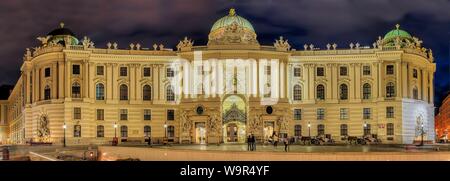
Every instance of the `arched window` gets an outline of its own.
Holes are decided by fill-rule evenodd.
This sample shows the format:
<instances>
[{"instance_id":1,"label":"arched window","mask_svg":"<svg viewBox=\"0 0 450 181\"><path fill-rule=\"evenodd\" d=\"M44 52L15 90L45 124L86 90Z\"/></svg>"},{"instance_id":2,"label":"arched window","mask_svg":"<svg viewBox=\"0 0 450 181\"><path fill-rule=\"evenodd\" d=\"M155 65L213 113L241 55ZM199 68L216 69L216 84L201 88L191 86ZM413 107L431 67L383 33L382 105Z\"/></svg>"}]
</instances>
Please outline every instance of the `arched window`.
<instances>
[{"instance_id":1,"label":"arched window","mask_svg":"<svg viewBox=\"0 0 450 181\"><path fill-rule=\"evenodd\" d=\"M302 126L300 125L295 125L294 130L294 136L299 137L302 135L301 132Z\"/></svg>"},{"instance_id":2,"label":"arched window","mask_svg":"<svg viewBox=\"0 0 450 181\"><path fill-rule=\"evenodd\" d=\"M321 84L319 84L316 88L316 93L317 99L322 100L326 99L325 98L325 89L323 85Z\"/></svg>"},{"instance_id":3,"label":"arched window","mask_svg":"<svg viewBox=\"0 0 450 181\"><path fill-rule=\"evenodd\" d=\"M128 100L128 86L124 84L120 85L120 100Z\"/></svg>"},{"instance_id":4,"label":"arched window","mask_svg":"<svg viewBox=\"0 0 450 181\"><path fill-rule=\"evenodd\" d=\"M151 97L152 92L151 87L150 85L145 85L143 88L143 100L146 101L152 100L151 99L152 95Z\"/></svg>"},{"instance_id":5,"label":"arched window","mask_svg":"<svg viewBox=\"0 0 450 181\"><path fill-rule=\"evenodd\" d=\"M81 98L81 91L80 84L78 82L74 82L72 85L72 97L75 98Z\"/></svg>"},{"instance_id":6,"label":"arched window","mask_svg":"<svg viewBox=\"0 0 450 181\"><path fill-rule=\"evenodd\" d=\"M323 124L319 124L317 127L317 131L318 135L325 135L325 126Z\"/></svg>"},{"instance_id":7,"label":"arched window","mask_svg":"<svg viewBox=\"0 0 450 181\"><path fill-rule=\"evenodd\" d=\"M104 100L104 85L102 83L98 83L96 86L96 100Z\"/></svg>"},{"instance_id":8,"label":"arched window","mask_svg":"<svg viewBox=\"0 0 450 181\"><path fill-rule=\"evenodd\" d=\"M395 84L391 82L389 82L388 84L387 82L386 89L386 97L390 98L395 96Z\"/></svg>"},{"instance_id":9,"label":"arched window","mask_svg":"<svg viewBox=\"0 0 450 181\"><path fill-rule=\"evenodd\" d=\"M74 125L74 137L81 137L81 125Z\"/></svg>"},{"instance_id":10,"label":"arched window","mask_svg":"<svg viewBox=\"0 0 450 181\"><path fill-rule=\"evenodd\" d=\"M293 99L297 101L302 100L302 94L300 85L295 85L293 89Z\"/></svg>"},{"instance_id":11,"label":"arched window","mask_svg":"<svg viewBox=\"0 0 450 181\"><path fill-rule=\"evenodd\" d=\"M168 87L167 85L166 92L166 100L169 101L175 101L175 95L173 89L173 88L170 84Z\"/></svg>"},{"instance_id":12,"label":"arched window","mask_svg":"<svg viewBox=\"0 0 450 181\"><path fill-rule=\"evenodd\" d=\"M104 137L104 126L102 125L98 125L97 128L97 137Z\"/></svg>"},{"instance_id":13,"label":"arched window","mask_svg":"<svg viewBox=\"0 0 450 181\"><path fill-rule=\"evenodd\" d=\"M147 138L151 137L151 127L147 125L148 126L144 126L144 137Z\"/></svg>"},{"instance_id":14,"label":"arched window","mask_svg":"<svg viewBox=\"0 0 450 181\"><path fill-rule=\"evenodd\" d=\"M369 83L365 83L363 86L363 99L370 99L371 97L371 85Z\"/></svg>"},{"instance_id":15,"label":"arched window","mask_svg":"<svg viewBox=\"0 0 450 181\"><path fill-rule=\"evenodd\" d=\"M347 124L341 124L340 127L340 135L343 136L348 136L348 128Z\"/></svg>"},{"instance_id":16,"label":"arched window","mask_svg":"<svg viewBox=\"0 0 450 181\"><path fill-rule=\"evenodd\" d=\"M341 84L340 87L340 99L343 100L347 100L348 98L348 86L345 84Z\"/></svg>"},{"instance_id":17,"label":"arched window","mask_svg":"<svg viewBox=\"0 0 450 181\"><path fill-rule=\"evenodd\" d=\"M49 86L47 86L49 85L45 86L44 91L44 100L50 100L51 98L51 90Z\"/></svg>"},{"instance_id":18,"label":"arched window","mask_svg":"<svg viewBox=\"0 0 450 181\"><path fill-rule=\"evenodd\" d=\"M175 130L174 126L168 126L167 131L168 138L172 138L175 137Z\"/></svg>"},{"instance_id":19,"label":"arched window","mask_svg":"<svg viewBox=\"0 0 450 181\"><path fill-rule=\"evenodd\" d=\"M127 138L128 136L128 127L126 126L121 126L120 130L121 132L121 137L123 138Z\"/></svg>"},{"instance_id":20,"label":"arched window","mask_svg":"<svg viewBox=\"0 0 450 181\"><path fill-rule=\"evenodd\" d=\"M419 88L415 87L413 89L413 99L418 99L418 89Z\"/></svg>"}]
</instances>

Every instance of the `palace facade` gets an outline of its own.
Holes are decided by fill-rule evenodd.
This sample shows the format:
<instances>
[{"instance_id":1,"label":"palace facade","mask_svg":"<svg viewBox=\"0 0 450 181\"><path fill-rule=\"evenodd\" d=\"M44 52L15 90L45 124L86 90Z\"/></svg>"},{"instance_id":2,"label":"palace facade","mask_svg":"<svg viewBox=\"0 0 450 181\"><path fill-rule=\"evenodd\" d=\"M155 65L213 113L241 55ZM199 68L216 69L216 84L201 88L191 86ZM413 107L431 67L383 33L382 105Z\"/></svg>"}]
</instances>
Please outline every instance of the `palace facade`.
<instances>
[{"instance_id":1,"label":"palace facade","mask_svg":"<svg viewBox=\"0 0 450 181\"><path fill-rule=\"evenodd\" d=\"M435 67L431 50L422 47L422 41L397 26L383 37L379 37L372 46L363 46L358 43L340 47L333 43L322 49L306 43L300 50L293 49L287 40L281 37L270 46L260 45L252 24L231 9L229 14L216 21L212 27L205 46L194 45L193 41L187 38L180 41L175 50L156 44L149 48L139 43L132 43L124 49L118 48L118 43L108 43L105 48L98 48L87 36L80 40L63 24L43 37L38 37L41 43L39 47L26 50L21 68L21 75L8 99L0 102L0 139L2 143L23 144L29 142L50 142L61 145L65 138L67 145L88 144L110 144L114 137L118 137L120 143L143 142L150 138L153 143L167 141L177 143L217 143L244 142L247 134L254 134L260 142L268 140L274 132L282 137L293 137L325 135L339 142L348 136L371 136L381 139L382 143L409 144L420 139L423 133L426 140L434 140L435 134L434 124L433 83Z\"/></svg>"}]
</instances>

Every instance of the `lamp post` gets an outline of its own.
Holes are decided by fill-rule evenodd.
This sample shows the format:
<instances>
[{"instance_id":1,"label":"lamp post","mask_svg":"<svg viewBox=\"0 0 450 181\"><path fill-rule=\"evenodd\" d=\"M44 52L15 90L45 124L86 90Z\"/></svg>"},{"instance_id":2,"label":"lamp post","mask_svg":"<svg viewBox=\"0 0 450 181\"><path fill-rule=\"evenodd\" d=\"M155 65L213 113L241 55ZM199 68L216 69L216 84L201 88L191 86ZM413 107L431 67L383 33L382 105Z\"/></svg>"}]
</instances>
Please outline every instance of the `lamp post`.
<instances>
[{"instance_id":1,"label":"lamp post","mask_svg":"<svg viewBox=\"0 0 450 181\"><path fill-rule=\"evenodd\" d=\"M308 132L309 130L308 134L309 132L308 136L310 137L310 131L311 125L309 121L308 123Z\"/></svg>"},{"instance_id":2,"label":"lamp post","mask_svg":"<svg viewBox=\"0 0 450 181\"><path fill-rule=\"evenodd\" d=\"M114 123L115 135L114 137L116 138L117 136L117 125L118 124Z\"/></svg>"},{"instance_id":3,"label":"lamp post","mask_svg":"<svg viewBox=\"0 0 450 181\"><path fill-rule=\"evenodd\" d=\"M424 144L424 139L423 141L424 133L424 125L422 122L421 127L421 142L420 146L423 146Z\"/></svg>"},{"instance_id":4,"label":"lamp post","mask_svg":"<svg viewBox=\"0 0 450 181\"><path fill-rule=\"evenodd\" d=\"M63 130L63 147L66 147L66 129L67 127L65 122L64 121Z\"/></svg>"}]
</instances>

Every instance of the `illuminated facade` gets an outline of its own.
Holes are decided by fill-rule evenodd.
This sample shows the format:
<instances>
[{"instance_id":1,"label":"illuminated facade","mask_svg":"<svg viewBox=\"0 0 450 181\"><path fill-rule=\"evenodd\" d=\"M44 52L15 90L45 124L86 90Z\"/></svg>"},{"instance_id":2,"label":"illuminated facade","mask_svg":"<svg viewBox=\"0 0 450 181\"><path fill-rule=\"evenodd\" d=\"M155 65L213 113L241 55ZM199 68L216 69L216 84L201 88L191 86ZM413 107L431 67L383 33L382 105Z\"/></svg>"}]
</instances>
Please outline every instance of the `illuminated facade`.
<instances>
[{"instance_id":1,"label":"illuminated facade","mask_svg":"<svg viewBox=\"0 0 450 181\"><path fill-rule=\"evenodd\" d=\"M370 47L352 43L348 48L338 49L336 44L327 44L325 49L320 49L311 44L299 50L292 49L288 42L281 37L270 46L259 45L255 31L249 21L241 17L232 9L229 14L217 21L213 26L206 46L195 46L192 41L186 38L179 43L176 51L156 44L149 49L138 43L132 44L126 49L119 49L117 43L108 43L106 48L99 48L87 37L79 41L71 31L63 26L40 38L41 46L33 50L27 49L21 69L21 76L8 100L1 103L6 105L7 114L2 135L8 135L7 140L12 143L25 143L29 140L62 144L65 124L67 144L108 144L116 135L121 142L142 142L149 137L155 144L166 140L178 143L191 143L244 142L247 134L254 134L259 141L265 141L275 132L282 137L293 137L327 135L338 141L347 136L374 135L386 143L411 143L419 138L419 128L424 127L426 140L434 140L433 83L435 68L431 51L422 47L420 40L397 27L378 40Z\"/></svg>"},{"instance_id":2,"label":"illuminated facade","mask_svg":"<svg viewBox=\"0 0 450 181\"><path fill-rule=\"evenodd\" d=\"M448 141L448 131L450 131L450 93L444 100L442 103L441 107L439 109L439 113L435 118L435 126L437 138L441 141Z\"/></svg>"}]
</instances>

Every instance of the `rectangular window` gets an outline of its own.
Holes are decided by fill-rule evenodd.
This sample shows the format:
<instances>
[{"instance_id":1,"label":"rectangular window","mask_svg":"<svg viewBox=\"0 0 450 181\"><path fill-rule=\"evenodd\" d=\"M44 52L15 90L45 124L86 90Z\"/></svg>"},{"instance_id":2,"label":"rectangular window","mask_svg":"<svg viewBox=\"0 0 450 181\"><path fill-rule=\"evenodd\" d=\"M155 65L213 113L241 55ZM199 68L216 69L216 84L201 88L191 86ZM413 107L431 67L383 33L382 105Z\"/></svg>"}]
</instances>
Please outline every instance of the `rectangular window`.
<instances>
[{"instance_id":1,"label":"rectangular window","mask_svg":"<svg viewBox=\"0 0 450 181\"><path fill-rule=\"evenodd\" d=\"M386 68L386 74L389 75L394 75L394 65L387 65Z\"/></svg>"},{"instance_id":2,"label":"rectangular window","mask_svg":"<svg viewBox=\"0 0 450 181\"><path fill-rule=\"evenodd\" d=\"M151 120L151 110L149 109L144 109L144 120Z\"/></svg>"},{"instance_id":3,"label":"rectangular window","mask_svg":"<svg viewBox=\"0 0 450 181\"><path fill-rule=\"evenodd\" d=\"M45 74L45 77L50 77L51 75L51 69L49 68L45 68L45 72L44 70Z\"/></svg>"},{"instance_id":4,"label":"rectangular window","mask_svg":"<svg viewBox=\"0 0 450 181\"><path fill-rule=\"evenodd\" d=\"M174 77L174 70L173 69L169 67L169 68L166 69L166 77Z\"/></svg>"},{"instance_id":5,"label":"rectangular window","mask_svg":"<svg viewBox=\"0 0 450 181\"><path fill-rule=\"evenodd\" d=\"M120 76L127 76L127 67L120 67Z\"/></svg>"},{"instance_id":6,"label":"rectangular window","mask_svg":"<svg viewBox=\"0 0 450 181\"><path fill-rule=\"evenodd\" d=\"M104 137L104 126L100 125L98 126L97 127L97 137Z\"/></svg>"},{"instance_id":7,"label":"rectangular window","mask_svg":"<svg viewBox=\"0 0 450 181\"><path fill-rule=\"evenodd\" d=\"M74 119L81 119L81 108L79 107L75 107L74 110L73 114L75 115L73 115Z\"/></svg>"},{"instance_id":8,"label":"rectangular window","mask_svg":"<svg viewBox=\"0 0 450 181\"><path fill-rule=\"evenodd\" d=\"M386 127L387 129L387 135L389 136L393 136L394 134L394 124L392 123L388 123Z\"/></svg>"},{"instance_id":9,"label":"rectangular window","mask_svg":"<svg viewBox=\"0 0 450 181\"><path fill-rule=\"evenodd\" d=\"M175 120L175 110L170 109L168 110L167 111L167 120Z\"/></svg>"},{"instance_id":10,"label":"rectangular window","mask_svg":"<svg viewBox=\"0 0 450 181\"><path fill-rule=\"evenodd\" d=\"M348 119L348 108L341 108L340 111L340 118L341 120L345 120Z\"/></svg>"},{"instance_id":11,"label":"rectangular window","mask_svg":"<svg viewBox=\"0 0 450 181\"><path fill-rule=\"evenodd\" d=\"M317 111L317 120L323 120L325 117L325 109L323 108L318 108Z\"/></svg>"},{"instance_id":12,"label":"rectangular window","mask_svg":"<svg viewBox=\"0 0 450 181\"><path fill-rule=\"evenodd\" d=\"M316 76L324 76L324 67L317 67L316 72Z\"/></svg>"},{"instance_id":13,"label":"rectangular window","mask_svg":"<svg viewBox=\"0 0 450 181\"><path fill-rule=\"evenodd\" d=\"M126 109L120 109L120 120L128 120L128 110Z\"/></svg>"},{"instance_id":14,"label":"rectangular window","mask_svg":"<svg viewBox=\"0 0 450 181\"><path fill-rule=\"evenodd\" d=\"M75 75L79 75L80 73L80 65L75 64L73 65L72 66L72 74Z\"/></svg>"},{"instance_id":15,"label":"rectangular window","mask_svg":"<svg viewBox=\"0 0 450 181\"><path fill-rule=\"evenodd\" d=\"M104 66L97 66L96 71L97 71L96 74L100 76L104 75Z\"/></svg>"},{"instance_id":16,"label":"rectangular window","mask_svg":"<svg viewBox=\"0 0 450 181\"><path fill-rule=\"evenodd\" d=\"M294 120L301 120L302 118L302 113L301 109L294 109Z\"/></svg>"},{"instance_id":17,"label":"rectangular window","mask_svg":"<svg viewBox=\"0 0 450 181\"><path fill-rule=\"evenodd\" d=\"M301 68L299 67L295 67L294 70L294 77L301 77Z\"/></svg>"},{"instance_id":18,"label":"rectangular window","mask_svg":"<svg viewBox=\"0 0 450 181\"><path fill-rule=\"evenodd\" d=\"M417 78L418 77L418 73L417 69L413 69L413 78Z\"/></svg>"},{"instance_id":19,"label":"rectangular window","mask_svg":"<svg viewBox=\"0 0 450 181\"><path fill-rule=\"evenodd\" d=\"M348 67L340 67L340 76L347 76L348 75L347 68Z\"/></svg>"},{"instance_id":20,"label":"rectangular window","mask_svg":"<svg viewBox=\"0 0 450 181\"><path fill-rule=\"evenodd\" d=\"M104 120L104 109L97 109L96 113L97 115L96 114L97 120Z\"/></svg>"},{"instance_id":21,"label":"rectangular window","mask_svg":"<svg viewBox=\"0 0 450 181\"><path fill-rule=\"evenodd\" d=\"M363 119L371 119L371 108L363 108Z\"/></svg>"},{"instance_id":22,"label":"rectangular window","mask_svg":"<svg viewBox=\"0 0 450 181\"><path fill-rule=\"evenodd\" d=\"M386 107L386 118L394 118L394 107Z\"/></svg>"},{"instance_id":23,"label":"rectangular window","mask_svg":"<svg viewBox=\"0 0 450 181\"><path fill-rule=\"evenodd\" d=\"M151 75L151 68L150 67L146 67L143 69L144 75L144 77L150 77Z\"/></svg>"},{"instance_id":24,"label":"rectangular window","mask_svg":"<svg viewBox=\"0 0 450 181\"><path fill-rule=\"evenodd\" d=\"M271 75L271 66L265 66L265 75Z\"/></svg>"},{"instance_id":25,"label":"rectangular window","mask_svg":"<svg viewBox=\"0 0 450 181\"><path fill-rule=\"evenodd\" d=\"M370 66L363 66L363 75L371 75L371 70Z\"/></svg>"}]
</instances>

